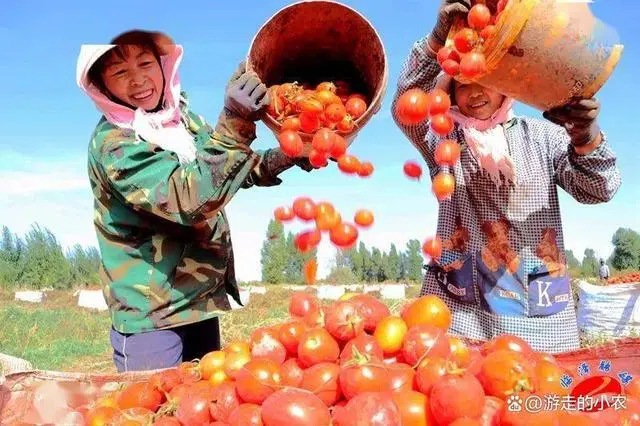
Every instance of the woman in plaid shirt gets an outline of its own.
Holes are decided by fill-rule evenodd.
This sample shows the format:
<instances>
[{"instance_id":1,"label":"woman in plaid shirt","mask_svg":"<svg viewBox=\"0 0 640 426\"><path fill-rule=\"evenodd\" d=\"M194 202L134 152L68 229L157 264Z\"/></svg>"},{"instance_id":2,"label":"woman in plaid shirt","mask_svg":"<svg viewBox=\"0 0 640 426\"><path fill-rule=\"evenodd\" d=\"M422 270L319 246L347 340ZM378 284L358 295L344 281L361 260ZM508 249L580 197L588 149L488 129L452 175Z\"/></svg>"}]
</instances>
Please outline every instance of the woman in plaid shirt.
<instances>
[{"instance_id":1,"label":"woman in plaid shirt","mask_svg":"<svg viewBox=\"0 0 640 426\"><path fill-rule=\"evenodd\" d=\"M429 36L415 43L401 73L392 111L399 96L409 89L418 87L428 91L438 86L450 94L453 106L451 113L456 124L452 134L442 138L430 131L428 122L412 126L402 125L394 115L396 122L427 162L432 179L440 170L453 173L457 187L451 199L440 202L437 232L443 242L443 253L439 261L428 265L421 294L436 294L447 303L453 314L451 333L475 339L487 340L501 334L513 334L527 340L535 350L553 353L576 349L579 345L575 307L567 272L557 186L561 187L582 204L595 204L609 201L619 188L621 181L615 155L596 122L600 104L594 99L580 99L543 114L546 120L515 116L512 111L513 100L476 84L462 84L451 79L442 72L436 58L456 14L467 14L470 0L443 0L435 27ZM434 161L434 150L443 139L457 140L462 148L460 160L454 167L441 167Z\"/></svg>"}]
</instances>

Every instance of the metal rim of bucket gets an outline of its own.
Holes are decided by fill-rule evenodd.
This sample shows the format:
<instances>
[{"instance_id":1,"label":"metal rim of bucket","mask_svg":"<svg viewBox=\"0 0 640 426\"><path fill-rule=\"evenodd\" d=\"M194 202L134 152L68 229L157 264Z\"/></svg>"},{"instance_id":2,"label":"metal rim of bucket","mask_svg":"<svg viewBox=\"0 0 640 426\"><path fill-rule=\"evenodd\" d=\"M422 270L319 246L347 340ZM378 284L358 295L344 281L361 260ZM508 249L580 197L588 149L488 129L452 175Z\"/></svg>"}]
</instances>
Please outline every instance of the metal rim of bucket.
<instances>
[{"instance_id":1,"label":"metal rim of bucket","mask_svg":"<svg viewBox=\"0 0 640 426\"><path fill-rule=\"evenodd\" d=\"M382 105L382 98L385 96L389 70L388 61L384 44L378 32L368 19L355 9L349 6L334 0L301 0L283 7L273 14L260 28L255 34L250 44L246 57L246 63L249 71L251 64L250 57L255 41L265 27L271 23L280 13L287 9L306 3L330 3L338 5L347 9L360 17L371 29L377 37L383 52L384 63L383 74L379 84L380 88L377 90L363 115L354 121L354 128L350 133L338 132L350 143L350 137L354 136L359 130L360 125L367 122L374 115L378 113ZM266 113L261 115L261 119L270 128L281 129L282 124ZM298 131L302 135L312 136L314 135Z\"/></svg>"}]
</instances>

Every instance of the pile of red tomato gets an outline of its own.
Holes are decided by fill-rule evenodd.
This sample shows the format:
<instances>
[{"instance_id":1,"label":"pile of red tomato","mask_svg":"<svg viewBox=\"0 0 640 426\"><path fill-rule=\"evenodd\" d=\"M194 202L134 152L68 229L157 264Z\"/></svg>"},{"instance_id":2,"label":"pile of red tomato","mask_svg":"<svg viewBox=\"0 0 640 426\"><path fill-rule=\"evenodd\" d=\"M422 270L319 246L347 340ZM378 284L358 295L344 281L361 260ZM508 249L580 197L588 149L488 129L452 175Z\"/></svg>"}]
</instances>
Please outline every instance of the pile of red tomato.
<instances>
[{"instance_id":1,"label":"pile of red tomato","mask_svg":"<svg viewBox=\"0 0 640 426\"><path fill-rule=\"evenodd\" d=\"M558 410L535 413L508 410L508 396L547 395L567 396L570 391L561 386L561 377L574 375L559 365L552 355L535 352L524 340L508 335L500 336L479 347L467 345L464 341L446 333L451 323L451 313L442 300L430 294L408 302L399 315L392 315L388 307L373 296L365 294L346 295L338 301L323 306L311 293L297 292L289 299L290 318L284 323L256 329L248 341L232 341L221 350L206 354L201 360L182 363L179 367L157 373L147 380L131 384L97 401L86 413L87 425L220 426L276 426L293 425L316 426L435 426L598 425L589 413ZM616 411L610 408L602 413L615 424L640 424L640 387L637 380L626 387L626 410Z\"/></svg>"},{"instance_id":2,"label":"pile of red tomato","mask_svg":"<svg viewBox=\"0 0 640 426\"><path fill-rule=\"evenodd\" d=\"M296 82L270 86L271 102L266 112L282 125L278 138L280 148L288 157L301 157L304 152L304 144L300 133L313 135L311 149L308 154L309 162L316 168L327 167L329 158L337 160L339 169L347 174L356 174L362 177L369 177L374 170L370 162L362 162L356 157L347 153L347 143L342 135L351 133L354 129L356 120L364 115L368 107L367 97L358 93L351 93L348 83L343 81L322 82L313 89L308 85L301 85Z\"/></svg>"},{"instance_id":3,"label":"pile of red tomato","mask_svg":"<svg viewBox=\"0 0 640 426\"><path fill-rule=\"evenodd\" d=\"M615 284L636 283L640 283L640 272L631 272L633 273L624 274L609 278L607 281L608 284Z\"/></svg>"},{"instance_id":4,"label":"pile of red tomato","mask_svg":"<svg viewBox=\"0 0 640 426\"><path fill-rule=\"evenodd\" d=\"M304 196L295 199L291 207L287 206L280 206L274 210L274 216L276 220L282 223L290 222L297 218L305 223L315 223L315 228L302 231L296 234L294 242L297 250L302 253L310 252L320 244L322 237L322 233L328 233L331 242L339 249L349 249L356 244L359 234L359 228L368 228L374 224L374 215L370 210L360 209L354 214L353 223L344 221L339 211L328 201L314 202L311 198ZM313 284L316 278L317 266L315 260L311 259L305 265L303 270L307 284Z\"/></svg>"}]
</instances>

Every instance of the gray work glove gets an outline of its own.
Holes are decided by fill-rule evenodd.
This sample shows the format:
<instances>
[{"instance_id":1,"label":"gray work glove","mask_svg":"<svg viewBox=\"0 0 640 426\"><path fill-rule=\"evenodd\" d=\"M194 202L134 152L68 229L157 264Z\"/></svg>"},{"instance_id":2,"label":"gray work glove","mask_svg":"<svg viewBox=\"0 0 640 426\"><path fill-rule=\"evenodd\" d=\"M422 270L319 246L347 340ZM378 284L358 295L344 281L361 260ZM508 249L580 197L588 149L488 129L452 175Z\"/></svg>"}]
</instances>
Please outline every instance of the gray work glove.
<instances>
[{"instance_id":1,"label":"gray work glove","mask_svg":"<svg viewBox=\"0 0 640 426\"><path fill-rule=\"evenodd\" d=\"M438 11L438 15L436 23L431 33L435 40L444 45L451 27L454 21L457 16L466 16L471 7L470 0L442 0Z\"/></svg>"},{"instance_id":2,"label":"gray work glove","mask_svg":"<svg viewBox=\"0 0 640 426\"><path fill-rule=\"evenodd\" d=\"M307 172L314 170L314 168L306 157L301 157L293 158L289 157L282 152L280 148L274 148L269 150L265 157L265 166L270 176L277 176L283 172L294 166L297 166Z\"/></svg>"},{"instance_id":3,"label":"gray work glove","mask_svg":"<svg viewBox=\"0 0 640 426\"><path fill-rule=\"evenodd\" d=\"M552 109L543 113L543 117L554 123L559 125L565 128L571 139L571 143L577 147L585 145L595 140L600 132L600 128L597 122L597 118L600 108L600 102L593 97L592 99L575 99L563 106Z\"/></svg>"},{"instance_id":4,"label":"gray work glove","mask_svg":"<svg viewBox=\"0 0 640 426\"><path fill-rule=\"evenodd\" d=\"M225 90L224 106L227 111L238 117L248 121L256 121L265 106L269 104L270 100L267 87L262 82L256 73L252 71L247 71L245 62L243 60L232 76Z\"/></svg>"}]
</instances>

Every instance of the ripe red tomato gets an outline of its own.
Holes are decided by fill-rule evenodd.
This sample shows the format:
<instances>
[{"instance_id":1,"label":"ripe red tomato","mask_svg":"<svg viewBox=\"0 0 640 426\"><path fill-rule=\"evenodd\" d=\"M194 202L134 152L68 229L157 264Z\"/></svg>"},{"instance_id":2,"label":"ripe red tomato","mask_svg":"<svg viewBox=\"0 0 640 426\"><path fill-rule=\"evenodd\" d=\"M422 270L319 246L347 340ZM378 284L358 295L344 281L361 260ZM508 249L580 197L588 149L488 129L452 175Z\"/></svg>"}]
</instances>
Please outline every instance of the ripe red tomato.
<instances>
[{"instance_id":1,"label":"ripe red tomato","mask_svg":"<svg viewBox=\"0 0 640 426\"><path fill-rule=\"evenodd\" d=\"M332 93L336 93L337 91L337 84L338 82L335 83L331 82L322 82L317 85L316 90L318 92L324 91L328 91Z\"/></svg>"},{"instance_id":2,"label":"ripe red tomato","mask_svg":"<svg viewBox=\"0 0 640 426\"><path fill-rule=\"evenodd\" d=\"M283 344L278 339L278 334L275 332L263 334L261 338L253 343L251 353L254 358L260 357L269 359L278 365L280 365L286 360L287 351Z\"/></svg>"},{"instance_id":3,"label":"ripe red tomato","mask_svg":"<svg viewBox=\"0 0 640 426\"><path fill-rule=\"evenodd\" d=\"M434 384L436 383L448 374L447 364L447 360L443 358L425 358L419 365L416 371L416 385L418 390L426 395L429 395Z\"/></svg>"},{"instance_id":4,"label":"ripe red tomato","mask_svg":"<svg viewBox=\"0 0 640 426\"><path fill-rule=\"evenodd\" d=\"M238 375L243 366L251 360L251 356L250 352L233 352L227 354L225 361L224 371L227 376L231 378L235 379Z\"/></svg>"},{"instance_id":5,"label":"ripe red tomato","mask_svg":"<svg viewBox=\"0 0 640 426\"><path fill-rule=\"evenodd\" d=\"M325 107L337 102L341 102L340 98L333 92L329 90L322 90L315 92L314 97L321 102L321 104Z\"/></svg>"},{"instance_id":6,"label":"ripe red tomato","mask_svg":"<svg viewBox=\"0 0 640 426\"><path fill-rule=\"evenodd\" d=\"M324 110L322 103L318 100L314 98L308 97L301 95L296 101L296 108L298 112L308 112L316 114L320 114Z\"/></svg>"},{"instance_id":7,"label":"ripe red tomato","mask_svg":"<svg viewBox=\"0 0 640 426\"><path fill-rule=\"evenodd\" d=\"M450 199L455 190L455 179L452 174L444 172L439 172L434 178L432 184L432 191L438 200L442 201Z\"/></svg>"},{"instance_id":8,"label":"ripe red tomato","mask_svg":"<svg viewBox=\"0 0 640 426\"><path fill-rule=\"evenodd\" d=\"M481 365L481 370L478 376L484 388L487 395L494 396L506 400L507 397L514 392L523 391L532 391L534 386L534 372L522 353L505 350L497 350L486 355Z\"/></svg>"},{"instance_id":9,"label":"ripe red tomato","mask_svg":"<svg viewBox=\"0 0 640 426\"><path fill-rule=\"evenodd\" d=\"M344 173L348 174L352 174L357 173L360 168L360 162L354 155L345 154L338 158L338 168Z\"/></svg>"},{"instance_id":10,"label":"ripe red tomato","mask_svg":"<svg viewBox=\"0 0 640 426\"><path fill-rule=\"evenodd\" d=\"M340 363L343 364L353 359L355 354L362 355L367 355L374 359L382 360L384 357L383 351L379 346L376 340L373 336L363 333L348 342L344 347L340 355Z\"/></svg>"},{"instance_id":11,"label":"ripe red tomato","mask_svg":"<svg viewBox=\"0 0 640 426\"><path fill-rule=\"evenodd\" d=\"M329 407L336 403L342 396L340 387L338 383L338 379L340 368L337 364L328 362L323 362L312 366L304 370L302 382L299 387L316 395L325 404Z\"/></svg>"},{"instance_id":12,"label":"ripe red tomato","mask_svg":"<svg viewBox=\"0 0 640 426\"><path fill-rule=\"evenodd\" d=\"M461 58L458 52L453 48L449 46L444 46L439 49L437 55L437 59L438 63L442 66L446 60L451 60L455 62L459 62Z\"/></svg>"},{"instance_id":13,"label":"ripe red tomato","mask_svg":"<svg viewBox=\"0 0 640 426\"><path fill-rule=\"evenodd\" d=\"M430 93L431 98L430 103L429 113L431 116L439 114L444 114L448 112L451 106L451 102L448 94L440 89L435 89Z\"/></svg>"},{"instance_id":14,"label":"ripe red tomato","mask_svg":"<svg viewBox=\"0 0 640 426\"><path fill-rule=\"evenodd\" d=\"M486 354L500 350L507 350L521 353L527 357L532 356L536 353L534 351L531 347L525 340L516 336L508 334L503 334L492 339L484 345L483 350L485 354Z\"/></svg>"},{"instance_id":15,"label":"ripe red tomato","mask_svg":"<svg viewBox=\"0 0 640 426\"><path fill-rule=\"evenodd\" d=\"M354 217L354 220L356 224L362 227L369 227L373 224L374 220L374 217L372 212L368 210L364 209L362 209L357 211Z\"/></svg>"},{"instance_id":16,"label":"ripe red tomato","mask_svg":"<svg viewBox=\"0 0 640 426\"><path fill-rule=\"evenodd\" d=\"M486 60L484 54L477 52L470 52L463 57L460 63L460 72L465 78L470 79L475 79L479 76L487 71L486 64Z\"/></svg>"},{"instance_id":17,"label":"ripe red tomato","mask_svg":"<svg viewBox=\"0 0 640 426\"><path fill-rule=\"evenodd\" d=\"M250 361L241 369L236 381L237 392L241 399L247 403L262 404L266 398L278 389L281 384L281 367L275 362L266 358L255 358Z\"/></svg>"},{"instance_id":18,"label":"ripe red tomato","mask_svg":"<svg viewBox=\"0 0 640 426\"><path fill-rule=\"evenodd\" d=\"M279 207L274 210L274 216L277 221L282 222L286 222L291 221L295 217L295 213L294 213L292 208L284 206L285 207Z\"/></svg>"},{"instance_id":19,"label":"ripe red tomato","mask_svg":"<svg viewBox=\"0 0 640 426\"><path fill-rule=\"evenodd\" d=\"M438 144L435 151L434 156L436 163L441 166L448 166L453 167L458 161L460 157L461 150L460 146L457 142L450 139L447 139Z\"/></svg>"},{"instance_id":20,"label":"ripe red tomato","mask_svg":"<svg viewBox=\"0 0 640 426\"><path fill-rule=\"evenodd\" d=\"M332 103L327 106L325 110L325 114L328 120L337 123L341 121L345 117L347 113L346 109L338 98L339 103Z\"/></svg>"},{"instance_id":21,"label":"ripe red tomato","mask_svg":"<svg viewBox=\"0 0 640 426\"><path fill-rule=\"evenodd\" d=\"M304 371L298 359L296 358L289 358L281 367L281 381L282 385L292 387L299 387L302 382L304 374Z\"/></svg>"},{"instance_id":22,"label":"ripe red tomato","mask_svg":"<svg viewBox=\"0 0 640 426\"><path fill-rule=\"evenodd\" d=\"M338 411L333 419L334 421L333 426L358 426L362 425L373 426L402 426L402 416L399 409L393 400L389 398L386 393L373 391L375 392L369 392L361 393L353 398L345 405L343 409Z\"/></svg>"},{"instance_id":23,"label":"ripe red tomato","mask_svg":"<svg viewBox=\"0 0 640 426\"><path fill-rule=\"evenodd\" d=\"M357 173L361 177L368 177L373 173L374 169L374 167L372 163L368 162L363 162L360 167Z\"/></svg>"},{"instance_id":24,"label":"ripe red tomato","mask_svg":"<svg viewBox=\"0 0 640 426\"><path fill-rule=\"evenodd\" d=\"M415 125L424 121L427 117L429 113L430 103L430 97L424 90L417 88L407 90L398 99L395 108L398 121L404 125Z\"/></svg>"},{"instance_id":25,"label":"ripe red tomato","mask_svg":"<svg viewBox=\"0 0 640 426\"><path fill-rule=\"evenodd\" d=\"M304 145L300 136L297 131L289 130L283 130L278 137L279 145L284 154L290 157L299 157L302 153L304 149Z\"/></svg>"},{"instance_id":26,"label":"ripe red tomato","mask_svg":"<svg viewBox=\"0 0 640 426\"><path fill-rule=\"evenodd\" d=\"M402 350L402 354L407 363L414 366L427 357L430 358L438 358L436 357L446 358L449 353L449 346L445 331L431 324L421 324L409 328L404 340Z\"/></svg>"},{"instance_id":27,"label":"ripe red tomato","mask_svg":"<svg viewBox=\"0 0 640 426\"><path fill-rule=\"evenodd\" d=\"M183 426L195 426L204 424L208 424L212 420L210 412L210 399L203 394L196 393L192 393L184 396L180 401L176 410L175 416Z\"/></svg>"},{"instance_id":28,"label":"ripe red tomato","mask_svg":"<svg viewBox=\"0 0 640 426\"><path fill-rule=\"evenodd\" d=\"M472 29L468 28L462 28L454 37L454 44L456 49L459 53L464 54L470 52L474 48L477 41L476 34Z\"/></svg>"},{"instance_id":29,"label":"ripe red tomato","mask_svg":"<svg viewBox=\"0 0 640 426\"><path fill-rule=\"evenodd\" d=\"M325 312L326 308L323 307L315 311L311 312L303 318L303 321L308 328L318 328L316 327L324 328L325 324Z\"/></svg>"},{"instance_id":30,"label":"ripe red tomato","mask_svg":"<svg viewBox=\"0 0 640 426\"><path fill-rule=\"evenodd\" d=\"M447 60L442 64L442 68L444 72L450 76L455 77L460 73L460 63L456 61L452 60Z\"/></svg>"},{"instance_id":31,"label":"ripe red tomato","mask_svg":"<svg viewBox=\"0 0 640 426\"><path fill-rule=\"evenodd\" d=\"M303 424L306 426L326 426L331 424L331 415L328 407L316 396L311 393L298 389L285 388L273 394L265 400L262 409L262 419L265 426L277 426Z\"/></svg>"},{"instance_id":32,"label":"ripe red tomato","mask_svg":"<svg viewBox=\"0 0 640 426\"><path fill-rule=\"evenodd\" d=\"M544 395L553 395L564 396L569 394L569 390L561 386L561 380L564 374L566 373L564 369L553 363L546 361L541 361L536 364L534 371L536 391Z\"/></svg>"},{"instance_id":33,"label":"ripe red tomato","mask_svg":"<svg viewBox=\"0 0 640 426\"><path fill-rule=\"evenodd\" d=\"M419 392L411 390L402 390L391 394L390 396L399 409L401 416L403 425L420 426L429 426L434 424L433 416L430 412L429 403L427 396Z\"/></svg>"},{"instance_id":34,"label":"ripe red tomato","mask_svg":"<svg viewBox=\"0 0 640 426\"><path fill-rule=\"evenodd\" d=\"M470 10L467 16L467 20L469 27L477 31L481 31L488 25L491 18L491 13L489 9L486 5L482 4L475 4Z\"/></svg>"},{"instance_id":35,"label":"ripe red tomato","mask_svg":"<svg viewBox=\"0 0 640 426\"><path fill-rule=\"evenodd\" d=\"M355 126L354 119L351 115L347 113L337 124L337 129L342 132L346 133L350 133L354 128Z\"/></svg>"},{"instance_id":36,"label":"ripe red tomato","mask_svg":"<svg viewBox=\"0 0 640 426\"><path fill-rule=\"evenodd\" d=\"M433 238L429 238L425 240L422 246L422 250L424 254L432 259L438 260L442 253L442 244L440 239L437 236Z\"/></svg>"},{"instance_id":37,"label":"ripe red tomato","mask_svg":"<svg viewBox=\"0 0 640 426\"><path fill-rule=\"evenodd\" d=\"M451 311L443 300L434 295L426 295L420 297L406 306L401 315L408 327L410 329L418 325L427 325L436 327L444 332L448 331L451 324Z\"/></svg>"},{"instance_id":38,"label":"ripe red tomato","mask_svg":"<svg viewBox=\"0 0 640 426\"><path fill-rule=\"evenodd\" d=\"M313 249L318 246L321 241L321 233L317 228L312 230L304 231L296 235L294 243L298 251L305 253Z\"/></svg>"},{"instance_id":39,"label":"ripe red tomato","mask_svg":"<svg viewBox=\"0 0 640 426\"><path fill-rule=\"evenodd\" d=\"M347 149L347 144L345 140L342 136L338 134L334 134L334 139L332 147L330 151L330 156L336 160L345 154Z\"/></svg>"},{"instance_id":40,"label":"ripe red tomato","mask_svg":"<svg viewBox=\"0 0 640 426\"><path fill-rule=\"evenodd\" d=\"M312 312L320 310L320 303L316 296L305 292L300 291L293 293L291 297L290 296L288 311L291 316L295 318L303 318Z\"/></svg>"},{"instance_id":41,"label":"ripe red tomato","mask_svg":"<svg viewBox=\"0 0 640 426\"><path fill-rule=\"evenodd\" d=\"M449 424L462 417L478 418L482 415L484 407L484 400L485 394L481 384L474 376L467 374L461 376L449 375L434 384L431 390L429 403L433 416L438 424Z\"/></svg>"},{"instance_id":42,"label":"ripe red tomato","mask_svg":"<svg viewBox=\"0 0 640 426\"><path fill-rule=\"evenodd\" d=\"M118 396L116 402L119 409L124 410L132 408L142 408L156 412L165 400L164 394L149 382L137 382L129 385L122 390Z\"/></svg>"},{"instance_id":43,"label":"ripe red tomato","mask_svg":"<svg viewBox=\"0 0 640 426\"><path fill-rule=\"evenodd\" d=\"M422 174L422 170L421 166L417 163L413 161L406 161L403 167L403 170L406 176L413 179L420 179L420 178Z\"/></svg>"},{"instance_id":44,"label":"ripe red tomato","mask_svg":"<svg viewBox=\"0 0 640 426\"><path fill-rule=\"evenodd\" d=\"M173 368L155 374L150 377L149 381L155 388L164 393L168 393L172 391L172 389L182 383L182 378L180 374L177 369Z\"/></svg>"},{"instance_id":45,"label":"ripe red tomato","mask_svg":"<svg viewBox=\"0 0 640 426\"><path fill-rule=\"evenodd\" d=\"M464 342L463 340L458 337L453 336L449 336L450 355L449 360L454 363L456 367L465 368L469 366L472 359L471 350Z\"/></svg>"},{"instance_id":46,"label":"ripe red tomato","mask_svg":"<svg viewBox=\"0 0 640 426\"><path fill-rule=\"evenodd\" d=\"M496 27L493 25L488 25L480 32L480 36L484 41L488 40L491 37L496 33Z\"/></svg>"},{"instance_id":47,"label":"ripe red tomato","mask_svg":"<svg viewBox=\"0 0 640 426\"><path fill-rule=\"evenodd\" d=\"M319 213L316 222L316 226L318 230L325 231L329 231L340 224L342 220L342 218L339 212L334 210L323 213Z\"/></svg>"},{"instance_id":48,"label":"ripe red tomato","mask_svg":"<svg viewBox=\"0 0 640 426\"><path fill-rule=\"evenodd\" d=\"M298 358L301 364L306 368L313 366L322 362L335 362L339 359L340 350L339 346L335 339L323 328L315 328L308 331L301 337L298 349Z\"/></svg>"},{"instance_id":49,"label":"ripe red tomato","mask_svg":"<svg viewBox=\"0 0 640 426\"><path fill-rule=\"evenodd\" d=\"M353 360L353 362L343 364L340 368L339 379L340 386L345 399L349 400L359 394L367 392L376 392L389 388L390 378L387 367L378 360L369 359L366 355L359 360Z\"/></svg>"},{"instance_id":50,"label":"ripe red tomato","mask_svg":"<svg viewBox=\"0 0 640 426\"><path fill-rule=\"evenodd\" d=\"M312 147L308 155L308 159L310 163L313 167L317 169L325 167L328 165L328 159L329 157L327 153L319 151Z\"/></svg>"},{"instance_id":51,"label":"ripe red tomato","mask_svg":"<svg viewBox=\"0 0 640 426\"><path fill-rule=\"evenodd\" d=\"M313 134L320 126L320 122L319 115L315 113L307 112L303 112L299 114L300 124L300 130L305 133L309 134Z\"/></svg>"},{"instance_id":52,"label":"ripe red tomato","mask_svg":"<svg viewBox=\"0 0 640 426\"><path fill-rule=\"evenodd\" d=\"M358 230L354 225L344 222L343 222L330 230L330 239L333 244L340 248L348 248L352 246L357 240L359 234Z\"/></svg>"},{"instance_id":53,"label":"ripe red tomato","mask_svg":"<svg viewBox=\"0 0 640 426\"><path fill-rule=\"evenodd\" d=\"M441 136L447 135L453 131L454 125L453 121L449 115L443 114L436 114L431 117L430 125L432 130L437 134Z\"/></svg>"},{"instance_id":54,"label":"ripe red tomato","mask_svg":"<svg viewBox=\"0 0 640 426\"><path fill-rule=\"evenodd\" d=\"M314 202L310 198L306 197L300 197L294 200L293 206L293 210L297 217L304 221L310 221L315 219L317 214L317 208Z\"/></svg>"},{"instance_id":55,"label":"ripe red tomato","mask_svg":"<svg viewBox=\"0 0 640 426\"><path fill-rule=\"evenodd\" d=\"M236 387L234 383L223 383L215 388L212 395L212 399L209 408L212 419L217 421L228 422L232 413L241 403L238 395L236 391Z\"/></svg>"},{"instance_id":56,"label":"ripe red tomato","mask_svg":"<svg viewBox=\"0 0 640 426\"><path fill-rule=\"evenodd\" d=\"M216 371L223 370L226 354L224 351L218 350L220 351L213 351L208 353L203 356L199 363L200 370L201 374L203 380L209 380Z\"/></svg>"},{"instance_id":57,"label":"ripe red tomato","mask_svg":"<svg viewBox=\"0 0 640 426\"><path fill-rule=\"evenodd\" d=\"M292 320L280 326L278 336L280 341L286 349L290 356L297 356L297 349L301 335L306 331L306 327L304 323L300 320Z\"/></svg>"},{"instance_id":58,"label":"ripe red tomato","mask_svg":"<svg viewBox=\"0 0 640 426\"><path fill-rule=\"evenodd\" d=\"M300 119L297 117L290 117L286 119L285 119L282 124L282 131L286 130L290 130L296 132L300 130L301 126Z\"/></svg>"},{"instance_id":59,"label":"ripe red tomato","mask_svg":"<svg viewBox=\"0 0 640 426\"><path fill-rule=\"evenodd\" d=\"M387 368L389 376L389 390L392 392L396 392L417 390L416 383L416 372L410 365L403 363L396 363L388 366Z\"/></svg>"},{"instance_id":60,"label":"ripe red tomato","mask_svg":"<svg viewBox=\"0 0 640 426\"><path fill-rule=\"evenodd\" d=\"M391 315L389 307L379 300L369 294L359 294L348 300L356 305L357 305L361 314L364 318L364 329L368 332L374 332L377 326L381 320Z\"/></svg>"},{"instance_id":61,"label":"ripe red tomato","mask_svg":"<svg viewBox=\"0 0 640 426\"><path fill-rule=\"evenodd\" d=\"M312 140L312 147L318 151L322 153L328 153L331 149L333 145L334 139L334 132L326 128L322 128L316 132Z\"/></svg>"},{"instance_id":62,"label":"ripe red tomato","mask_svg":"<svg viewBox=\"0 0 640 426\"><path fill-rule=\"evenodd\" d=\"M362 98L352 95L347 102L345 106L347 112L355 121L366 113L367 106L366 102Z\"/></svg>"},{"instance_id":63,"label":"ripe red tomato","mask_svg":"<svg viewBox=\"0 0 640 426\"><path fill-rule=\"evenodd\" d=\"M501 399L491 396L485 396L484 401L483 413L480 418L481 426L498 426L499 422L499 418L500 412L504 403Z\"/></svg>"},{"instance_id":64,"label":"ripe red tomato","mask_svg":"<svg viewBox=\"0 0 640 426\"><path fill-rule=\"evenodd\" d=\"M325 327L330 334L339 341L348 341L360 334L364 332L364 319L358 309L358 306L348 301L339 301L328 308L327 316L325 320Z\"/></svg>"},{"instance_id":65,"label":"ripe red tomato","mask_svg":"<svg viewBox=\"0 0 640 426\"><path fill-rule=\"evenodd\" d=\"M261 408L259 405L248 403L243 403L233 411L229 419L229 426L263 426L264 424L262 420L261 412Z\"/></svg>"},{"instance_id":66,"label":"ripe red tomato","mask_svg":"<svg viewBox=\"0 0 640 426\"><path fill-rule=\"evenodd\" d=\"M387 316L378 323L374 333L374 337L385 354L386 355L392 355L401 350L405 338L408 331L408 327L402 318L395 316Z\"/></svg>"}]
</instances>

